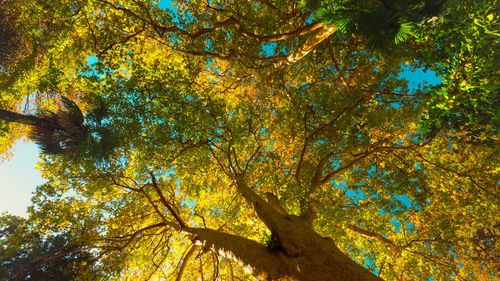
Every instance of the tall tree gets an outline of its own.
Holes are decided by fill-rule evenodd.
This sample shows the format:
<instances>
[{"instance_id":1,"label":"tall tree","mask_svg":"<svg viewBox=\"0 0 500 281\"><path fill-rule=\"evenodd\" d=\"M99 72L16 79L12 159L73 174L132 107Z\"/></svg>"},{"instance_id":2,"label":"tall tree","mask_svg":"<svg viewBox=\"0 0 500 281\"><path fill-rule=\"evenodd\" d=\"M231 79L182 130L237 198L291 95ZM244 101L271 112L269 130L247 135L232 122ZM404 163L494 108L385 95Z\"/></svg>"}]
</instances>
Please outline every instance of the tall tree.
<instances>
[{"instance_id":1,"label":"tall tree","mask_svg":"<svg viewBox=\"0 0 500 281\"><path fill-rule=\"evenodd\" d=\"M30 139L39 145L43 152L51 154L59 154L67 156L74 160L83 157L91 158L97 164L102 164L110 155L116 146L119 139L114 130L106 126L104 121L109 114L107 106L102 98L98 97L94 97L94 105L87 115L87 123L84 123L84 116L80 109L74 102L63 96L61 99L62 106L57 112L49 111L41 111L41 113L34 115L27 115L0 109L0 120L19 123L32 126L29 135Z\"/></svg>"}]
</instances>

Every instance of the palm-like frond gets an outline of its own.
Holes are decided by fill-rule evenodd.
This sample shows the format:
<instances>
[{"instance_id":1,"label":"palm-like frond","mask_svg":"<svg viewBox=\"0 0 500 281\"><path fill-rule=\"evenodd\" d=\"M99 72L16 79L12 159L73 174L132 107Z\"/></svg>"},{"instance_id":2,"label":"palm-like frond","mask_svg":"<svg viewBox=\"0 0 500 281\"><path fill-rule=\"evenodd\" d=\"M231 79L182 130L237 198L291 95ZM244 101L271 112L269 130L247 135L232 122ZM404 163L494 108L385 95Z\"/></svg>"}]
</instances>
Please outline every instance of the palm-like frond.
<instances>
[{"instance_id":1,"label":"palm-like frond","mask_svg":"<svg viewBox=\"0 0 500 281\"><path fill-rule=\"evenodd\" d=\"M86 117L89 121L94 122L97 124L99 124L110 115L110 109L104 98L98 95L93 95L90 99L91 104L92 102L93 108L88 111L86 115Z\"/></svg>"},{"instance_id":2,"label":"palm-like frond","mask_svg":"<svg viewBox=\"0 0 500 281\"><path fill-rule=\"evenodd\" d=\"M400 24L400 28L399 29L394 37L394 41L396 45L405 41L411 36L413 35L413 31L412 33L413 27L413 25L414 24L406 22L408 23L404 23Z\"/></svg>"},{"instance_id":3,"label":"palm-like frond","mask_svg":"<svg viewBox=\"0 0 500 281\"><path fill-rule=\"evenodd\" d=\"M366 38L366 42L367 46L375 49L384 49L385 47L394 43L398 44L408 40L411 36L415 36L412 30L415 25L425 19L439 14L443 9L446 0L339 0L322 0L320 1L302 1L307 8L316 10L316 17L326 25L335 25L343 34L354 34Z\"/></svg>"},{"instance_id":4,"label":"palm-like frond","mask_svg":"<svg viewBox=\"0 0 500 281\"><path fill-rule=\"evenodd\" d=\"M84 117L83 114L78 106L71 100L64 96L61 97L61 102L63 103L64 109L59 111L59 116L64 116L64 118L76 125L82 125L84 121Z\"/></svg>"},{"instance_id":5,"label":"palm-like frond","mask_svg":"<svg viewBox=\"0 0 500 281\"><path fill-rule=\"evenodd\" d=\"M72 160L90 159L98 165L104 164L112 154L119 143L119 138L115 130L102 121L108 117L111 112L102 98L94 98L95 103L92 108L85 117L79 107L72 101L65 97L61 98L63 106L57 112L47 111L40 112L37 116L44 121L40 126L34 126L30 133L30 138L41 147L42 151L49 154L56 154L63 155ZM89 122L84 122L86 118Z\"/></svg>"},{"instance_id":6,"label":"palm-like frond","mask_svg":"<svg viewBox=\"0 0 500 281\"><path fill-rule=\"evenodd\" d=\"M87 135L87 137L82 144L85 152L80 154L81 158L91 159L95 164L100 165L105 164L108 160L109 156L111 156L116 148L119 144L119 138L116 131L112 128L108 126L104 125L100 125L98 126L89 126L91 127L90 131L93 133Z\"/></svg>"}]
</instances>

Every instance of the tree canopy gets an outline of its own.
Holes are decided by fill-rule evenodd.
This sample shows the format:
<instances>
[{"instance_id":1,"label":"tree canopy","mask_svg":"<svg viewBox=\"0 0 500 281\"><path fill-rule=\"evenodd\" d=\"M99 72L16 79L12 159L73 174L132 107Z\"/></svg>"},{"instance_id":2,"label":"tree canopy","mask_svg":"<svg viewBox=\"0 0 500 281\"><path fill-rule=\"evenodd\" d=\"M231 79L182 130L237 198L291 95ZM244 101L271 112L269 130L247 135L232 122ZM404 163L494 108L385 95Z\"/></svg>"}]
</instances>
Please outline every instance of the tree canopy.
<instances>
[{"instance_id":1,"label":"tree canopy","mask_svg":"<svg viewBox=\"0 0 500 281\"><path fill-rule=\"evenodd\" d=\"M203 1L27 0L17 1L3 0L0 12L10 16L0 23L1 31L11 34L1 45L10 46L1 56L7 58L0 73L0 110L34 116L54 111L62 96L68 112L78 110L78 128L84 128L88 141L71 152L72 158L57 150L43 154L40 166L47 183L37 188L30 209L29 227L41 235L67 234L90 250L95 280L494 280L499 270L499 95L498 71L494 64L498 54L498 18L495 14L496 0L468 1L277 1ZM3 146L31 130L4 121L1 128ZM406 77L421 70L437 75L439 83L411 85ZM107 143L105 157L94 157L97 143ZM82 131L74 126L61 126L60 136ZM107 107L96 111L96 100Z\"/></svg>"}]
</instances>

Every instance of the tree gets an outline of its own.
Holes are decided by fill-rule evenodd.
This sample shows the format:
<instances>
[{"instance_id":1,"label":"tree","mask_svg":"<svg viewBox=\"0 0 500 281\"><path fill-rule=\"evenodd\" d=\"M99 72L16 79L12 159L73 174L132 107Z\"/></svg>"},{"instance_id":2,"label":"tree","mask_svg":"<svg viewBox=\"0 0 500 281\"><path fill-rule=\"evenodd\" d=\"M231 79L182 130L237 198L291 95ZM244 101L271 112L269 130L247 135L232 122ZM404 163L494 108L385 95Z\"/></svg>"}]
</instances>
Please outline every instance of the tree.
<instances>
[{"instance_id":1,"label":"tree","mask_svg":"<svg viewBox=\"0 0 500 281\"><path fill-rule=\"evenodd\" d=\"M93 280L97 280L98 272L91 272L86 266L94 257L88 251L84 245L80 245L68 234L59 234L54 236L44 237L38 233L30 232L29 221L19 217L5 214L1 216L0 233L0 277L3 280L36 280L42 281L57 280L73 280L78 276L94 276Z\"/></svg>"},{"instance_id":2,"label":"tree","mask_svg":"<svg viewBox=\"0 0 500 281\"><path fill-rule=\"evenodd\" d=\"M88 112L87 117L88 123L84 123L84 116L80 109L74 102L63 96L60 99L64 107L56 112L48 111L43 111L36 115L26 115L5 110L0 110L0 120L19 123L32 126L29 138L40 146L43 152L50 154L59 154L67 156L74 160L80 158L85 157L93 159L96 164L101 164L106 161L114 149L119 138L111 128L105 126L104 120L107 116L109 111L103 99L99 97L94 97L94 107Z\"/></svg>"},{"instance_id":3,"label":"tree","mask_svg":"<svg viewBox=\"0 0 500 281\"><path fill-rule=\"evenodd\" d=\"M76 45L82 38L91 40L82 54L95 55L97 62L88 66L81 65L71 83L82 93L97 93L113 108L106 124L123 137L108 164L97 167L92 159L73 162L56 154L45 156L41 167L49 182L37 189L31 213L35 227L40 231L71 231L99 250L99 263L111 266L107 270L118 279L252 279L247 273L261 280L399 280L495 279L498 224L495 220L498 209L498 148L484 143L462 142L453 137L461 131L441 130L429 135L422 131L420 114L429 108L428 86L411 90L404 79L398 77L407 61L411 68L434 67L435 57L427 62L422 58L434 45L425 41L426 27L418 33L419 37L391 47L390 52L375 52L366 47L367 38L336 32L315 40L327 27L311 18L314 11L299 7L292 1L222 1L218 2L176 1L168 13L153 3L140 1L124 2L102 0L83 4L82 8L68 16L73 24L67 28L66 39ZM434 18L438 29L455 6L464 14L470 6L451 3L442 16ZM49 1L47 5L62 10L71 5L63 1ZM289 55L310 53L290 61ZM457 32L452 24L446 32ZM118 276L111 265L118 265Z\"/></svg>"}]
</instances>

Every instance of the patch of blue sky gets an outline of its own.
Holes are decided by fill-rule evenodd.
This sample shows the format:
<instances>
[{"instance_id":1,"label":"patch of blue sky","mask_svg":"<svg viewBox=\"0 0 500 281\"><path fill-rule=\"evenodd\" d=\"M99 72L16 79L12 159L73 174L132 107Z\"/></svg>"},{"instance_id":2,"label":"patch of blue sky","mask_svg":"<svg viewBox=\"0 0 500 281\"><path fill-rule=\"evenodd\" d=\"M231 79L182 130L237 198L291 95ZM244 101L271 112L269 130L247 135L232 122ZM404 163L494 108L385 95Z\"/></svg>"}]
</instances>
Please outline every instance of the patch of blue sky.
<instances>
[{"instance_id":1,"label":"patch of blue sky","mask_svg":"<svg viewBox=\"0 0 500 281\"><path fill-rule=\"evenodd\" d=\"M166 10L170 12L169 15L172 17L171 22L180 26L181 26L191 22L195 19L194 18L188 10L185 14L181 14L177 8L173 6L173 2L170 0L159 0L157 4L160 9Z\"/></svg>"},{"instance_id":2,"label":"patch of blue sky","mask_svg":"<svg viewBox=\"0 0 500 281\"><path fill-rule=\"evenodd\" d=\"M188 207L193 208L193 206L197 204L197 201L189 200L187 200L181 203L182 206L190 206Z\"/></svg>"},{"instance_id":3,"label":"patch of blue sky","mask_svg":"<svg viewBox=\"0 0 500 281\"><path fill-rule=\"evenodd\" d=\"M395 93L402 94L413 94L419 91L423 90L427 87L438 85L442 82L442 79L437 76L436 72L426 70L425 68L421 67L420 68L414 67L408 64L401 64L402 70L397 76L398 79L403 79L408 81L408 88L409 92L407 93L403 91L404 87L399 87L393 90ZM396 101L388 100L389 107L394 108L400 108L404 106L404 104ZM381 101L382 97L373 94L376 99Z\"/></svg>"},{"instance_id":4,"label":"patch of blue sky","mask_svg":"<svg viewBox=\"0 0 500 281\"><path fill-rule=\"evenodd\" d=\"M320 140L316 141L316 144L324 144L325 143L325 139L318 139Z\"/></svg>"},{"instance_id":5,"label":"patch of blue sky","mask_svg":"<svg viewBox=\"0 0 500 281\"><path fill-rule=\"evenodd\" d=\"M275 50L277 46L277 43L273 42L266 42L261 44L261 55L270 56L274 56L275 54Z\"/></svg>"},{"instance_id":6,"label":"patch of blue sky","mask_svg":"<svg viewBox=\"0 0 500 281\"><path fill-rule=\"evenodd\" d=\"M208 38L206 39L205 40L205 49L206 51L210 51L212 49L213 45L212 40Z\"/></svg>"},{"instance_id":7,"label":"patch of blue sky","mask_svg":"<svg viewBox=\"0 0 500 281\"><path fill-rule=\"evenodd\" d=\"M376 171L376 167L375 165L371 165L369 171L368 169L368 173L370 176L374 176L373 175Z\"/></svg>"},{"instance_id":8,"label":"patch of blue sky","mask_svg":"<svg viewBox=\"0 0 500 281\"><path fill-rule=\"evenodd\" d=\"M27 207L30 203L32 193L36 186L43 184L45 182L40 173L35 167L38 160L39 149L34 143L21 140L17 140L12 148L13 157L3 163L0 162L0 192L3 194L0 197L0 213L5 212L18 216L27 217Z\"/></svg>"},{"instance_id":9,"label":"patch of blue sky","mask_svg":"<svg viewBox=\"0 0 500 281\"><path fill-rule=\"evenodd\" d=\"M407 195L394 195L395 199L403 204L407 209L410 208L415 205Z\"/></svg>"},{"instance_id":10,"label":"patch of blue sky","mask_svg":"<svg viewBox=\"0 0 500 281\"><path fill-rule=\"evenodd\" d=\"M261 134L265 136L266 134L267 136L267 127L262 127L262 129L260 131Z\"/></svg>"},{"instance_id":11,"label":"patch of blue sky","mask_svg":"<svg viewBox=\"0 0 500 281\"><path fill-rule=\"evenodd\" d=\"M161 9L167 9L171 11L175 11L176 13L177 9L173 6L173 4L171 0L161 0L157 2L158 7Z\"/></svg>"},{"instance_id":12,"label":"patch of blue sky","mask_svg":"<svg viewBox=\"0 0 500 281\"><path fill-rule=\"evenodd\" d=\"M355 189L350 189L346 191L346 195L349 199L355 201L353 202L357 203L361 200L362 200L366 199L366 195L362 190L358 189L354 190Z\"/></svg>"},{"instance_id":13,"label":"patch of blue sky","mask_svg":"<svg viewBox=\"0 0 500 281\"><path fill-rule=\"evenodd\" d=\"M95 64L99 62L98 58L95 56L88 56L87 58L86 56L87 62L87 70L79 72L79 75L90 76L96 75L96 68Z\"/></svg>"},{"instance_id":14,"label":"patch of blue sky","mask_svg":"<svg viewBox=\"0 0 500 281\"><path fill-rule=\"evenodd\" d=\"M88 56L87 59L88 65L91 66L99 61L97 57L93 56Z\"/></svg>"},{"instance_id":15,"label":"patch of blue sky","mask_svg":"<svg viewBox=\"0 0 500 281\"><path fill-rule=\"evenodd\" d=\"M423 88L423 85L434 86L442 83L442 79L437 76L435 72L429 71L422 67L418 68L413 67L404 63L402 72L399 73L398 78L401 79L405 79L409 82L408 86L412 92Z\"/></svg>"}]
</instances>

